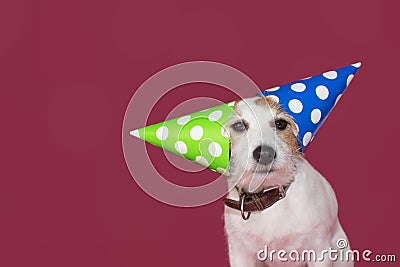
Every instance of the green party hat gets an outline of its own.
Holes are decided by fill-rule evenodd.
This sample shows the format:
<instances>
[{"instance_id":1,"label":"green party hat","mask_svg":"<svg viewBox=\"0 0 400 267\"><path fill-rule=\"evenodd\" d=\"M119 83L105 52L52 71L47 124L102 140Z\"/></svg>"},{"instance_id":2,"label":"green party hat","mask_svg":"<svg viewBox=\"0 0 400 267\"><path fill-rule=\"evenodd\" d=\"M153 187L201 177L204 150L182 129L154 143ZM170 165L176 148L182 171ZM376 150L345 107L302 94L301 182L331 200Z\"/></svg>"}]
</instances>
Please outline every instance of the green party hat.
<instances>
[{"instance_id":1,"label":"green party hat","mask_svg":"<svg viewBox=\"0 0 400 267\"><path fill-rule=\"evenodd\" d=\"M139 138L147 142L190 160L219 173L228 176L229 150L229 133L223 126L233 111L234 102L221 105L166 121L144 127L130 132L131 135Z\"/></svg>"}]
</instances>

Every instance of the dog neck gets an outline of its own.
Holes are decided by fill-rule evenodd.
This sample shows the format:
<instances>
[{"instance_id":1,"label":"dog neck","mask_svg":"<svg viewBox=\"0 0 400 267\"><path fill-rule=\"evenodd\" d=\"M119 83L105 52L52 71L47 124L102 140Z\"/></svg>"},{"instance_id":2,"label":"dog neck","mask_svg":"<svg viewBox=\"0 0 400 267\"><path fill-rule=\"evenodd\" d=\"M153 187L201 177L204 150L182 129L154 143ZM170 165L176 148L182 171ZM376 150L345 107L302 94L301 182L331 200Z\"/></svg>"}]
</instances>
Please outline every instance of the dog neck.
<instances>
[{"instance_id":1,"label":"dog neck","mask_svg":"<svg viewBox=\"0 0 400 267\"><path fill-rule=\"evenodd\" d=\"M280 200L286 196L286 192L289 186L277 186L265 190L261 193L242 193L240 196L239 201L237 201L227 198L224 199L224 204L229 207L240 211L243 219L245 220L249 219L251 212L256 211L262 211L270 207ZM244 214L247 212L247 215Z\"/></svg>"},{"instance_id":2,"label":"dog neck","mask_svg":"<svg viewBox=\"0 0 400 267\"><path fill-rule=\"evenodd\" d=\"M307 161L303 157L299 157L296 161L294 165L294 171L290 178L285 180L289 181L285 184L272 185L264 188L262 192L253 193L241 192L239 190L235 185L235 189L231 191L227 198L224 199L224 204L228 207L240 211L242 218L245 220L249 219L251 212L260 212L265 210L269 208L279 201L286 197L286 193L290 185L295 181L295 177L302 172L303 166L304 164L309 165Z\"/></svg>"}]
</instances>

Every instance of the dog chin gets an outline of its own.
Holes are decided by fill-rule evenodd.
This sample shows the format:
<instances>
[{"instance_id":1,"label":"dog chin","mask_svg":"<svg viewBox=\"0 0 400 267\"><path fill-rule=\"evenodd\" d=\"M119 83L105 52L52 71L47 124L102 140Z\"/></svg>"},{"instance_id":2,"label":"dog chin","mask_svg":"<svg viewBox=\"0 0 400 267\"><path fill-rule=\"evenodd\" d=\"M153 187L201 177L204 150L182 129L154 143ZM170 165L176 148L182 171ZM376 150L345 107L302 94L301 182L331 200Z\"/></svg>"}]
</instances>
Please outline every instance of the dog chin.
<instances>
[{"instance_id":1,"label":"dog chin","mask_svg":"<svg viewBox=\"0 0 400 267\"><path fill-rule=\"evenodd\" d=\"M290 180L291 175L288 173L286 168L279 169L275 168L264 170L249 170L243 173L237 185L241 191L252 193L260 193L268 188L282 185L283 186L290 184L292 180Z\"/></svg>"}]
</instances>

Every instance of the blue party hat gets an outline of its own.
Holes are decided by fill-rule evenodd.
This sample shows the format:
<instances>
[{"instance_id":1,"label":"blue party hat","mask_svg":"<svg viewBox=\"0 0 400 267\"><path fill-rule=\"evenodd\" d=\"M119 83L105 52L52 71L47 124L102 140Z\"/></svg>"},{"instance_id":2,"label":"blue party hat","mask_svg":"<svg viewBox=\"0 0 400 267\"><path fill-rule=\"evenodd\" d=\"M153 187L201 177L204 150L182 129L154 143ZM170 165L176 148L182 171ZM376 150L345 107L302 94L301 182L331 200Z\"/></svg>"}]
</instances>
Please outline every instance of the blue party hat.
<instances>
[{"instance_id":1,"label":"blue party hat","mask_svg":"<svg viewBox=\"0 0 400 267\"><path fill-rule=\"evenodd\" d=\"M340 98L343 93L350 83L361 65L361 63L357 63L335 70L329 71L319 75L307 78L281 86L272 88L261 92L262 95L269 96L279 103L286 112L291 115L296 123L299 130L298 139L303 151L309 145L316 133Z\"/></svg>"}]
</instances>

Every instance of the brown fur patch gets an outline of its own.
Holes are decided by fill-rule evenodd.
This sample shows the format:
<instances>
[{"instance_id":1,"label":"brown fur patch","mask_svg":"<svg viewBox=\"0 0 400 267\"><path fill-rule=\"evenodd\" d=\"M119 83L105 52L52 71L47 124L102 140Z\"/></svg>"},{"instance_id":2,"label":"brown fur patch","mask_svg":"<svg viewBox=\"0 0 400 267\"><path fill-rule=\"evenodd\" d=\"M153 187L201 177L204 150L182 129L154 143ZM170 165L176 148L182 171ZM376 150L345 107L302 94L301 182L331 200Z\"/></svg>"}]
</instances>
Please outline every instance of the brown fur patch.
<instances>
[{"instance_id":1,"label":"brown fur patch","mask_svg":"<svg viewBox=\"0 0 400 267\"><path fill-rule=\"evenodd\" d=\"M237 108L240 102L242 102L242 100L238 100L240 101L236 101L235 100L234 105L233 109L234 113L239 114L241 113L239 113Z\"/></svg>"},{"instance_id":2,"label":"brown fur patch","mask_svg":"<svg viewBox=\"0 0 400 267\"><path fill-rule=\"evenodd\" d=\"M283 111L279 104L273 100L273 99L267 96L265 97L261 97L255 100L254 103L259 106L263 106L268 107L272 109L278 113L283 112Z\"/></svg>"},{"instance_id":3,"label":"brown fur patch","mask_svg":"<svg viewBox=\"0 0 400 267\"><path fill-rule=\"evenodd\" d=\"M253 102L259 106L266 106L274 110L277 118L283 119L287 121L288 125L286 129L281 131L277 129L277 133L281 140L286 143L293 153L300 152L301 148L299 143L297 139L298 131L295 122L292 117L283 110L280 105L271 98L267 96L261 97ZM274 125L271 126L274 127Z\"/></svg>"},{"instance_id":4,"label":"brown fur patch","mask_svg":"<svg viewBox=\"0 0 400 267\"><path fill-rule=\"evenodd\" d=\"M298 152L301 152L301 148L299 142L297 138L297 130L293 120L289 115L288 117L290 118L285 118L285 120L289 122L289 123L286 129L282 131L278 130L277 131L278 136L280 137L282 141L286 143L291 150L292 153L294 154Z\"/></svg>"}]
</instances>

